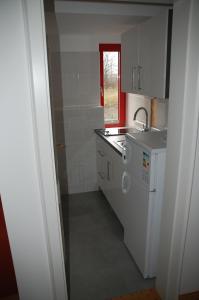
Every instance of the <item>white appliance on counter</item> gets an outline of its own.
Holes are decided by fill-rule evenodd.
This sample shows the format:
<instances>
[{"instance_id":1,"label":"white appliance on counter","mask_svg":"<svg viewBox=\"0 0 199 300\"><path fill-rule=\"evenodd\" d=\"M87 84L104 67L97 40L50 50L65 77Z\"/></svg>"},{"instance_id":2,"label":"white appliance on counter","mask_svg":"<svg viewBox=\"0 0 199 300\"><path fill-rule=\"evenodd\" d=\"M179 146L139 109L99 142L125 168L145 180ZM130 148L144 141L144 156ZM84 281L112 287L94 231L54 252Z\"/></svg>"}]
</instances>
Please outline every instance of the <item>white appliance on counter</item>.
<instances>
[{"instance_id":1,"label":"white appliance on counter","mask_svg":"<svg viewBox=\"0 0 199 300\"><path fill-rule=\"evenodd\" d=\"M164 184L165 163L166 155L166 131L161 132L140 133L131 135L129 134L126 135L126 146L123 155L123 159L125 166L125 170L122 177L122 190L125 195L125 210L124 233L124 241L142 274L144 278L151 278L156 276L157 263L160 231L161 213L163 200Z\"/></svg>"}]
</instances>

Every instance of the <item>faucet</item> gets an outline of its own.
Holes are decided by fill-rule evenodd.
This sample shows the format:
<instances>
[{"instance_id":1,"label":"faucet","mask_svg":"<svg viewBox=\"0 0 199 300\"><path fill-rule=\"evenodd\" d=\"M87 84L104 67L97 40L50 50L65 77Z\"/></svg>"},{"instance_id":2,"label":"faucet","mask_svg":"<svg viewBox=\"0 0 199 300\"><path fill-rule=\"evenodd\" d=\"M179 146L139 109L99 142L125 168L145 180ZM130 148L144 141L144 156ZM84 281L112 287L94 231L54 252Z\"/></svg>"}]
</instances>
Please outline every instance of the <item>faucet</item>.
<instances>
[{"instance_id":1,"label":"faucet","mask_svg":"<svg viewBox=\"0 0 199 300\"><path fill-rule=\"evenodd\" d=\"M135 111L134 115L133 120L136 120L137 113L141 110L144 110L146 117L146 121L144 129L144 131L148 131L149 130L148 125L148 113L146 109L147 108L141 107L140 107Z\"/></svg>"}]
</instances>

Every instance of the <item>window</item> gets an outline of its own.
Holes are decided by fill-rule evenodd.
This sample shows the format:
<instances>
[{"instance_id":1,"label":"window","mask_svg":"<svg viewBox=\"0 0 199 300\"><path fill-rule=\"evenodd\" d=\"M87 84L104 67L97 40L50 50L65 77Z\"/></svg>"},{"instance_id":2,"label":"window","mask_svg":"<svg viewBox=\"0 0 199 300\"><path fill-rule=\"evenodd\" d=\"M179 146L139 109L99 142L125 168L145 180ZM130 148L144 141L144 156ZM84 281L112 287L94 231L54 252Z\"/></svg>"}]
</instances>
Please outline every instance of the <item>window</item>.
<instances>
[{"instance_id":1,"label":"window","mask_svg":"<svg viewBox=\"0 0 199 300\"><path fill-rule=\"evenodd\" d=\"M104 113L105 127L120 127L125 126L125 93L121 93L121 72L120 68L121 62L121 44L99 44L100 58L100 85L101 101L101 105L104 106Z\"/></svg>"}]
</instances>

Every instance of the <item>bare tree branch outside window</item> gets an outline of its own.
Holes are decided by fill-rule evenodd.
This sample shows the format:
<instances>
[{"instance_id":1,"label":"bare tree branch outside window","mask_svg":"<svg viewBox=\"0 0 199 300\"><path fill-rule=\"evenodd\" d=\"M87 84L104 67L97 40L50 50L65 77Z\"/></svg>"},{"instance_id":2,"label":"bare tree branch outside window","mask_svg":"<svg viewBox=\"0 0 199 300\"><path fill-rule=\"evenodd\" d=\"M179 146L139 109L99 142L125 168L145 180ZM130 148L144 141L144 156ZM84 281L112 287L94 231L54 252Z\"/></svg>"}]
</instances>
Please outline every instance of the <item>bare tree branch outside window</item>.
<instances>
[{"instance_id":1,"label":"bare tree branch outside window","mask_svg":"<svg viewBox=\"0 0 199 300\"><path fill-rule=\"evenodd\" d=\"M108 122L114 122L118 120L118 52L104 52L103 60L104 66L104 96L105 116L105 120Z\"/></svg>"}]
</instances>

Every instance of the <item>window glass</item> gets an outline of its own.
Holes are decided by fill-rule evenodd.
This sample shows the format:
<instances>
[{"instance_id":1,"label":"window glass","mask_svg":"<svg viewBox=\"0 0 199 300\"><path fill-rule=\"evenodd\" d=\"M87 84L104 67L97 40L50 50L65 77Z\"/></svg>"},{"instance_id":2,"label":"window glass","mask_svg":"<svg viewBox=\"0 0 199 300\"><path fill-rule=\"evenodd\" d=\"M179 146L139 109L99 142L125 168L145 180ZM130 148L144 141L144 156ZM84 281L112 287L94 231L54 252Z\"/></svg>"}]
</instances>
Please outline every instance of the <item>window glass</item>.
<instances>
[{"instance_id":1,"label":"window glass","mask_svg":"<svg viewBox=\"0 0 199 300\"><path fill-rule=\"evenodd\" d=\"M105 127L121 127L125 126L125 93L121 92L121 78L120 74L121 70L121 44L99 44L100 56L100 79L101 101L101 105L104 106L104 115Z\"/></svg>"},{"instance_id":2,"label":"window glass","mask_svg":"<svg viewBox=\"0 0 199 300\"><path fill-rule=\"evenodd\" d=\"M104 52L103 55L104 77L104 115L105 123L115 123L119 121L118 97L119 96L118 75L118 52Z\"/></svg>"}]
</instances>

